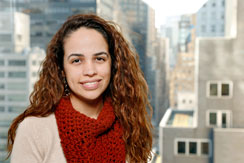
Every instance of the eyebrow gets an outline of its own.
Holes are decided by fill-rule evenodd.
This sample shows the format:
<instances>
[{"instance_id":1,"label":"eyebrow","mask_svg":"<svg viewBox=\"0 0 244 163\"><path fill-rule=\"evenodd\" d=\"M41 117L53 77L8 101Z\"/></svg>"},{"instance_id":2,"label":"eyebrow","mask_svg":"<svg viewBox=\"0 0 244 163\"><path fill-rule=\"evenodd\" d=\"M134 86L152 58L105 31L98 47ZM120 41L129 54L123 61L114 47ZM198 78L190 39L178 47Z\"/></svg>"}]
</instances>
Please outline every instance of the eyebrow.
<instances>
[{"instance_id":1,"label":"eyebrow","mask_svg":"<svg viewBox=\"0 0 244 163\"><path fill-rule=\"evenodd\" d=\"M77 57L84 56L84 54L80 53L71 53L73 54L69 55L67 59L68 59L73 56L79 56ZM107 52L99 52L92 55L96 56L103 55L104 55L104 54L108 56L109 56Z\"/></svg>"}]
</instances>

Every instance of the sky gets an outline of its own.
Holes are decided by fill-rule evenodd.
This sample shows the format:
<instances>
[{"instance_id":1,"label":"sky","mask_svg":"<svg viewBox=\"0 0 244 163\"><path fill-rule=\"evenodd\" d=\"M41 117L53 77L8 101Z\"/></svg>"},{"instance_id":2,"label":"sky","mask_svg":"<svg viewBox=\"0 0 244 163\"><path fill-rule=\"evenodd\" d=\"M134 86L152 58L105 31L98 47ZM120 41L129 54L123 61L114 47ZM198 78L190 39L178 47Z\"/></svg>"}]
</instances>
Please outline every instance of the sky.
<instances>
[{"instance_id":1,"label":"sky","mask_svg":"<svg viewBox=\"0 0 244 163\"><path fill-rule=\"evenodd\" d=\"M155 8L155 19L156 27L159 27L161 24L165 24L166 17L171 16L176 16L184 14L187 14L196 13L202 6L208 0L142 0L145 2L150 5L154 10Z\"/></svg>"}]
</instances>

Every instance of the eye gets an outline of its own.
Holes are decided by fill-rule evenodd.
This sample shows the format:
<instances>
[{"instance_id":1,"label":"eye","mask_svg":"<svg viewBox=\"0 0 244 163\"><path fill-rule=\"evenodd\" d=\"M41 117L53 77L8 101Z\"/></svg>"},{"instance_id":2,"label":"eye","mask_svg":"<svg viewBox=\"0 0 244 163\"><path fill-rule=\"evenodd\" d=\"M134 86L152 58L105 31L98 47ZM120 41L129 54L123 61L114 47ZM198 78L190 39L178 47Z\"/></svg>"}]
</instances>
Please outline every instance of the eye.
<instances>
[{"instance_id":1,"label":"eye","mask_svg":"<svg viewBox=\"0 0 244 163\"><path fill-rule=\"evenodd\" d=\"M104 62L105 60L105 58L101 57L96 57L96 60L99 62Z\"/></svg>"},{"instance_id":2,"label":"eye","mask_svg":"<svg viewBox=\"0 0 244 163\"><path fill-rule=\"evenodd\" d=\"M78 63L82 61L79 59L75 59L71 62L74 63Z\"/></svg>"}]
</instances>

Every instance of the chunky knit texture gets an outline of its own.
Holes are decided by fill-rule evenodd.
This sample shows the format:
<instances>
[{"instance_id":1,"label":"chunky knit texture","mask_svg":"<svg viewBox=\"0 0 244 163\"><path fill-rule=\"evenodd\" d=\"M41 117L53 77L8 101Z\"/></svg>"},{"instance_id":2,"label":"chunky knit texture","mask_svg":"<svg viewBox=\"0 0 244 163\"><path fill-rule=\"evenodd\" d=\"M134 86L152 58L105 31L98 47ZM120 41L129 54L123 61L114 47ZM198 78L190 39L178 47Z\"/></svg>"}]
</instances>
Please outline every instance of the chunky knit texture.
<instances>
[{"instance_id":1,"label":"chunky knit texture","mask_svg":"<svg viewBox=\"0 0 244 163\"><path fill-rule=\"evenodd\" d=\"M106 100L102 109L97 119L90 118L74 109L69 98L62 98L59 104L56 109L55 114L56 118L63 151L65 156L68 163L80 163L87 162L94 163L107 162L105 163L114 162L118 163L121 162L125 163L125 143L122 138L123 134L123 129L118 120L115 116L113 108L111 104L110 100Z\"/></svg>"}]
</instances>

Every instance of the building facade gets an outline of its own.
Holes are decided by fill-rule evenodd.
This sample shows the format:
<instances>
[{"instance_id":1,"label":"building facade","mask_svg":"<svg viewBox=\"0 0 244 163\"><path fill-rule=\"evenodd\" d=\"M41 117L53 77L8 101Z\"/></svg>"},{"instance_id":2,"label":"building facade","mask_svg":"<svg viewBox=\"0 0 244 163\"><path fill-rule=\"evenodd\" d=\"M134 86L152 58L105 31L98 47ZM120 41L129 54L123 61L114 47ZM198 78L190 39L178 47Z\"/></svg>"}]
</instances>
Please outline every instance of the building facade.
<instances>
[{"instance_id":1,"label":"building facade","mask_svg":"<svg viewBox=\"0 0 244 163\"><path fill-rule=\"evenodd\" d=\"M244 150L243 140L244 134L244 120L242 116L244 113L243 109L244 103L242 99L244 95L244 87L243 76L244 66L242 62L244 58L243 51L244 35L242 30L244 29L244 1L240 0L226 0L226 11L228 14L228 18L226 26L227 31L226 37L220 38L199 38L196 42L196 90L197 98L196 102L197 106L191 110L180 110L168 109L160 124L160 150L164 163L226 163L235 162L239 163L243 162L244 158L243 154Z\"/></svg>"},{"instance_id":2,"label":"building facade","mask_svg":"<svg viewBox=\"0 0 244 163\"><path fill-rule=\"evenodd\" d=\"M225 20L226 16L225 12L226 0L209 0L198 10L197 14L197 18L196 33L198 37L220 37L225 35Z\"/></svg>"}]
</instances>

